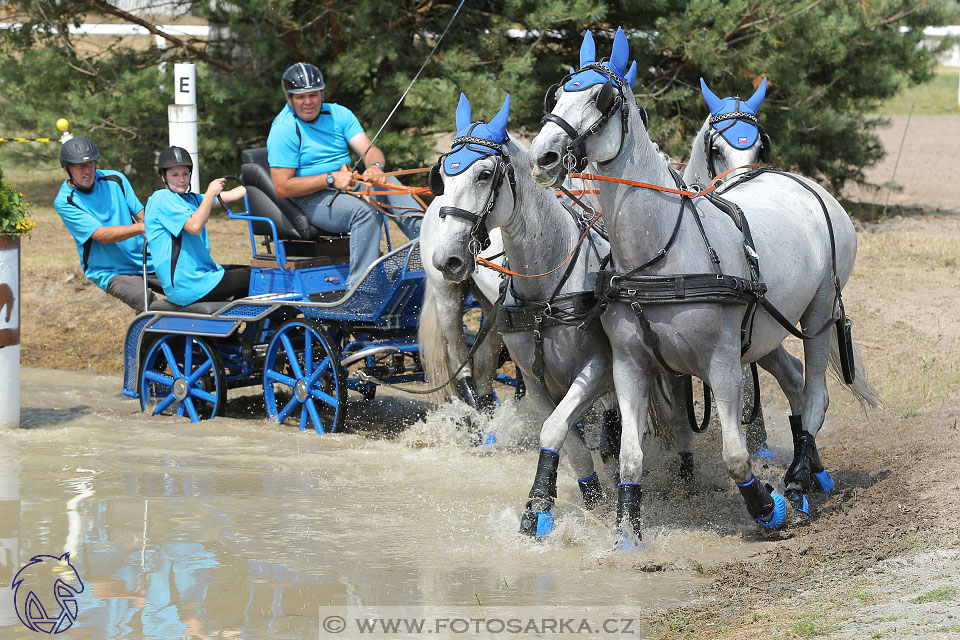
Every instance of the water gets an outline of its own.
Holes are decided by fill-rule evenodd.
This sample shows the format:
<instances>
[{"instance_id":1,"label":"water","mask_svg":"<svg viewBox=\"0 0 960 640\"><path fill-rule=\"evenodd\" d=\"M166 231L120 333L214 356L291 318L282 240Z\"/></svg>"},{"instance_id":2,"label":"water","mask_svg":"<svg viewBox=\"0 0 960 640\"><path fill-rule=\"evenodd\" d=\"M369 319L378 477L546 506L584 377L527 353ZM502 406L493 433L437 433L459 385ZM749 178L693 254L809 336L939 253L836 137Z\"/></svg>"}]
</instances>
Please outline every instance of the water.
<instances>
[{"instance_id":1,"label":"water","mask_svg":"<svg viewBox=\"0 0 960 640\"><path fill-rule=\"evenodd\" d=\"M519 515L535 471L537 417L525 403L505 402L491 423L501 441L493 448L471 448L457 426L467 409L453 404L437 410L402 398L385 396L372 403L350 405L352 433L321 436L266 421L257 398L230 399L226 417L194 425L184 419L141 416L137 402L120 395L120 378L80 372L24 370L22 384L23 428L0 433L0 584L9 585L14 574L35 555L59 555L67 551L84 585L70 638L172 638L183 637L318 638L318 607L332 605L393 606L397 605L578 606L617 604L645 611L690 600L707 581L701 570L719 561L756 554L773 544L755 535L737 494L719 474L716 431L700 445L701 477L693 492L679 490L669 473L673 458L653 442L644 461L652 471L645 489L645 553L613 553L613 513L584 513L573 473L561 462L556 533L540 543L517 534ZM16 617L11 591L3 586L0 597L0 637L35 638Z\"/></svg>"}]
</instances>

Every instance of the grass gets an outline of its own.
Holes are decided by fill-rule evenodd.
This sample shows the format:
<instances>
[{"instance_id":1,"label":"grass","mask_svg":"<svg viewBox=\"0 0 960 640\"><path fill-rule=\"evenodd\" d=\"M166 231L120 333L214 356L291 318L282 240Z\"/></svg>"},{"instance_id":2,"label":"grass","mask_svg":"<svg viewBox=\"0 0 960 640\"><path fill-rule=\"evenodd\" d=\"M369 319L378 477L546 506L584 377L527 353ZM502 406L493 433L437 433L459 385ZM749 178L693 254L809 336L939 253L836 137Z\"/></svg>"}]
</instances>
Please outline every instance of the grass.
<instances>
[{"instance_id":1,"label":"grass","mask_svg":"<svg viewBox=\"0 0 960 640\"><path fill-rule=\"evenodd\" d=\"M931 602L942 602L951 601L957 599L958 593L958 588L951 586L945 586L936 588L926 593L911 599L910 602L917 604L921 604Z\"/></svg>"},{"instance_id":2,"label":"grass","mask_svg":"<svg viewBox=\"0 0 960 640\"><path fill-rule=\"evenodd\" d=\"M928 115L934 114L951 115L958 115L958 88L960 69L948 67L938 67L932 79L924 84L911 87L905 87L900 93L881 104L873 115L889 116L894 115L906 115L910 113L910 105L914 105L913 114L917 115L921 114ZM934 106L947 107L953 107L954 110L921 108Z\"/></svg>"}]
</instances>

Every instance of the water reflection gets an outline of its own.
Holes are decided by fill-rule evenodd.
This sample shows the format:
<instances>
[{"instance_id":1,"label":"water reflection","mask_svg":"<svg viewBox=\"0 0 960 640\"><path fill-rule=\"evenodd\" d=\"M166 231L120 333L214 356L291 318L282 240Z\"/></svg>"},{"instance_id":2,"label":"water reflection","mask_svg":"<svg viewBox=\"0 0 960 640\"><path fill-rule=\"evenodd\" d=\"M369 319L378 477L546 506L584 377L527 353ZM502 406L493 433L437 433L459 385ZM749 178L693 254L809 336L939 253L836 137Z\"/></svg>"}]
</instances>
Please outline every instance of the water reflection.
<instances>
[{"instance_id":1,"label":"water reflection","mask_svg":"<svg viewBox=\"0 0 960 640\"><path fill-rule=\"evenodd\" d=\"M261 420L225 418L195 425L181 420L143 417L132 400L102 390L120 388L115 377L58 372L53 383L40 372L24 373L24 416L38 416L27 429L0 435L0 578L16 571L31 555L69 553L86 587L80 598L80 613L71 638L166 638L185 637L302 638L318 636L318 607L334 605L574 605L629 604L645 610L687 598L702 579L678 559L670 572L648 573L636 570L637 558L610 556L612 513L584 514L575 482L564 464L559 490L557 535L542 544L518 536L517 517L537 457L528 414L506 405L497 418L504 447L480 452L464 446L450 416L440 413L383 440L351 433L321 437ZM650 542L663 559L693 557L698 564L756 552L761 543L689 524L701 521L704 503L694 503L695 515ZM354 413L369 425L404 422L392 400ZM0 601L0 636L31 637ZM738 515L742 506L732 494L729 503ZM416 407L407 420L416 420L424 409Z\"/></svg>"}]
</instances>

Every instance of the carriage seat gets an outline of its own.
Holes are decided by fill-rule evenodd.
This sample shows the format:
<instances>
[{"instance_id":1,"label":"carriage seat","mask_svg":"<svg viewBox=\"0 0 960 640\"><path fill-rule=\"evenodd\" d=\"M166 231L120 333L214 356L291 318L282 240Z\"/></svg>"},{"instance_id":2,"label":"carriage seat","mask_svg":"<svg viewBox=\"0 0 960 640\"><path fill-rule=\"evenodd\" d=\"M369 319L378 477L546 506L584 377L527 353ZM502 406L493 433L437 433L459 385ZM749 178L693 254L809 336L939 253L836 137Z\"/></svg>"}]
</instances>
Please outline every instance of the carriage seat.
<instances>
[{"instance_id":1,"label":"carriage seat","mask_svg":"<svg viewBox=\"0 0 960 640\"><path fill-rule=\"evenodd\" d=\"M170 302L165 299L155 299L149 306L149 311L171 311L209 315L212 315L227 305L230 302L222 301L197 302L183 307Z\"/></svg>"},{"instance_id":2,"label":"carriage seat","mask_svg":"<svg viewBox=\"0 0 960 640\"><path fill-rule=\"evenodd\" d=\"M275 224L278 239L284 241L285 254L290 258L286 267L299 268L320 264L345 263L349 258L349 234L330 232L312 225L298 205L291 199L281 198L276 195L269 169L266 147L242 150L241 181L247 189L247 201L250 215L267 218ZM255 221L251 223L253 234L271 239L270 227L266 223ZM252 266L269 266L274 256L255 256Z\"/></svg>"}]
</instances>

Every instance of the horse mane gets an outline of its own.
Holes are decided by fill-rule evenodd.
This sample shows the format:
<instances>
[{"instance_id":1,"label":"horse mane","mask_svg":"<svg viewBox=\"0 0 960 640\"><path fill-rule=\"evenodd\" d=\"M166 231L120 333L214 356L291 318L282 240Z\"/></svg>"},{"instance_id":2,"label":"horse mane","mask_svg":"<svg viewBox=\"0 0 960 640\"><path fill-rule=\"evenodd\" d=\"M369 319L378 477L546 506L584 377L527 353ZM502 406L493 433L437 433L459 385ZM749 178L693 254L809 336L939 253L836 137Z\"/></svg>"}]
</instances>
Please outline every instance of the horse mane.
<instances>
[{"instance_id":1,"label":"horse mane","mask_svg":"<svg viewBox=\"0 0 960 640\"><path fill-rule=\"evenodd\" d=\"M710 125L710 118L707 117L694 139L692 144L688 162L683 172L683 179L686 184L691 185L697 182L706 183L709 179L709 171L703 137L705 133Z\"/></svg>"}]
</instances>

